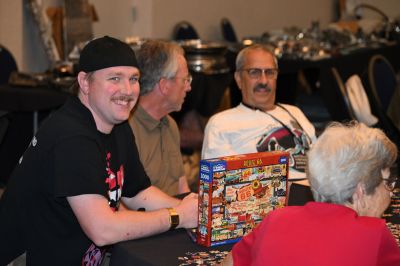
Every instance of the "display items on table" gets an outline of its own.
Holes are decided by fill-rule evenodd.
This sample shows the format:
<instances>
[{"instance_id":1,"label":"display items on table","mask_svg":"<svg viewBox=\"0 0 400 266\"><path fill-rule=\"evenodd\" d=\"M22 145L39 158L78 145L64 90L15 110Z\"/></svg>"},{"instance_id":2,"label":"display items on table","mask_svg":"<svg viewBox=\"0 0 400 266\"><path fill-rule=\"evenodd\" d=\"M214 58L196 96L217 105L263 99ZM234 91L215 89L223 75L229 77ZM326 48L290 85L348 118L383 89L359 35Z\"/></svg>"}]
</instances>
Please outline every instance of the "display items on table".
<instances>
[{"instance_id":1,"label":"display items on table","mask_svg":"<svg viewBox=\"0 0 400 266\"><path fill-rule=\"evenodd\" d=\"M205 252L207 251L199 252L186 252L185 256L179 257L178 258L179 262L179 266L183 266L208 265L217 265L221 263L227 255L230 252L226 251L210 250L212 251Z\"/></svg>"},{"instance_id":2,"label":"display items on table","mask_svg":"<svg viewBox=\"0 0 400 266\"><path fill-rule=\"evenodd\" d=\"M213 246L237 242L245 235L249 233L269 212L277 208L283 207L287 204L288 174L289 153L277 151L275 152L264 152L230 156L213 159L201 160L200 165L199 204L199 224L197 230L197 243L204 246Z\"/></svg>"}]
</instances>

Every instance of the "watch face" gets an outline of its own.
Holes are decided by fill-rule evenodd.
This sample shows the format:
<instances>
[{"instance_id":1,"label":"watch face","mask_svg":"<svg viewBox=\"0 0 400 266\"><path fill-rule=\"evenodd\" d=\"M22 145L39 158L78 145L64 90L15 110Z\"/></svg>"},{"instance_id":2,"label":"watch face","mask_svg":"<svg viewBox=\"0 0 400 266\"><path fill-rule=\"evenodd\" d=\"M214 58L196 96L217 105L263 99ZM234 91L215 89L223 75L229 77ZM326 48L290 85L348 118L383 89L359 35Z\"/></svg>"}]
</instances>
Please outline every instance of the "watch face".
<instances>
[{"instance_id":1,"label":"watch face","mask_svg":"<svg viewBox=\"0 0 400 266\"><path fill-rule=\"evenodd\" d=\"M172 230L176 228L179 224L179 216L176 211L172 208L167 208L168 212L169 210L170 216L170 230Z\"/></svg>"},{"instance_id":2,"label":"watch face","mask_svg":"<svg viewBox=\"0 0 400 266\"><path fill-rule=\"evenodd\" d=\"M179 216L177 215L171 215L171 225L173 225L177 226L179 223Z\"/></svg>"}]
</instances>

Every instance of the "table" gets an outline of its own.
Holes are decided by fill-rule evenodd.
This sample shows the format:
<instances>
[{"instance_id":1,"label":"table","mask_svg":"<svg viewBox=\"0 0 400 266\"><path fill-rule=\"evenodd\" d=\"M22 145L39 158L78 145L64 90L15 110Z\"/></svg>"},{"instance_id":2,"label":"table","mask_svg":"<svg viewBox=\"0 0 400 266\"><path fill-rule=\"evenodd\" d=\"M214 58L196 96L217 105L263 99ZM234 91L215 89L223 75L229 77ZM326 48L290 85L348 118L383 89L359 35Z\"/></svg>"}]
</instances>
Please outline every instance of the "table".
<instances>
[{"instance_id":1,"label":"table","mask_svg":"<svg viewBox=\"0 0 400 266\"><path fill-rule=\"evenodd\" d=\"M33 118L33 134L35 134L37 130L38 126L38 111L43 110L50 110L58 107L62 105L70 94L63 92L48 88L47 86L29 87L16 86L6 85L2 85L0 88L0 110L4 111L25 112L32 112Z\"/></svg>"},{"instance_id":2,"label":"table","mask_svg":"<svg viewBox=\"0 0 400 266\"><path fill-rule=\"evenodd\" d=\"M128 265L180 265L178 258L186 256L186 252L196 252L217 250L220 251L230 251L234 244L230 244L211 247L210 248L198 245L191 240L188 233L185 229L176 229L178 230L171 231L158 235L142 239L122 242L115 245L112 250L111 265L119 266ZM289 197L289 205L302 205L313 199L309 187L296 184L292 184L291 188L291 192L294 197ZM187 194L177 195L177 198L182 198Z\"/></svg>"},{"instance_id":3,"label":"table","mask_svg":"<svg viewBox=\"0 0 400 266\"><path fill-rule=\"evenodd\" d=\"M179 265L184 261L177 258L181 257L188 257L187 252L208 252L216 250L221 251L230 251L234 244L230 244L211 247L210 248L201 246L193 242L185 229L178 229L173 231L169 231L162 234L142 239L122 242L115 245L112 250L112 254L110 262L110 266L139 265L147 266L156 265ZM397 188L394 192L392 199L392 205L387 211L385 216L388 225L400 246L400 203L400 188ZM303 205L308 201L312 200L309 188L302 185L292 184L291 192L292 198L289 197L289 205ZM294 192L298 195L293 197ZM185 195L182 195L178 198L182 198Z\"/></svg>"},{"instance_id":4,"label":"table","mask_svg":"<svg viewBox=\"0 0 400 266\"><path fill-rule=\"evenodd\" d=\"M221 245L208 248L208 247L201 246L193 242L185 229L177 229L175 230L166 232L162 234L142 239L122 242L115 245L112 250L112 254L110 262L111 266L137 265L145 266L157 265L175 266L183 262L177 258L187 256L186 252L207 252L216 250L221 251L230 251L234 244Z\"/></svg>"},{"instance_id":5,"label":"table","mask_svg":"<svg viewBox=\"0 0 400 266\"><path fill-rule=\"evenodd\" d=\"M0 141L0 158L2 169L0 176L0 181L6 183L10 174L38 128L41 119L43 119L53 110L59 107L66 101L70 94L45 86L29 87L5 85L0 85L0 110L4 113L1 118L7 120L5 133Z\"/></svg>"},{"instance_id":6,"label":"table","mask_svg":"<svg viewBox=\"0 0 400 266\"><path fill-rule=\"evenodd\" d=\"M62 105L70 94L58 90L52 89L46 86L29 87L17 86L6 85L2 85L0 88L0 110L15 111L25 111L29 112L43 110L53 109Z\"/></svg>"}]
</instances>

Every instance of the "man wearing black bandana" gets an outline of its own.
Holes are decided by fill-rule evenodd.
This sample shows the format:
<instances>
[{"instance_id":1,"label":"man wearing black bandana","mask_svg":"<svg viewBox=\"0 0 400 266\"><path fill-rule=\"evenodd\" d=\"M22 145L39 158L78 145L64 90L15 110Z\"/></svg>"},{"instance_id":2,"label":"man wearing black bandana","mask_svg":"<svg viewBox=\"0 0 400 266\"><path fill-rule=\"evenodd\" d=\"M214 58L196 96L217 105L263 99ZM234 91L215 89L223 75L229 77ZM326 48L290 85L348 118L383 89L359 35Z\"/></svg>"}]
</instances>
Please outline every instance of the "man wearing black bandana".
<instances>
[{"instance_id":1,"label":"man wearing black bandana","mask_svg":"<svg viewBox=\"0 0 400 266\"><path fill-rule=\"evenodd\" d=\"M144 237L179 227L192 228L197 226L197 196L191 193L181 201L169 196L151 185L140 161L132 131L127 121L129 115L139 96L139 71L134 52L129 45L111 37L106 36L89 42L81 52L77 82L74 87L78 93L43 123L11 176L9 184L0 201L0 265L6 265L16 257L25 252L27 265L100 265L108 247L117 242ZM145 212L135 210L145 208Z\"/></svg>"},{"instance_id":2,"label":"man wearing black bandana","mask_svg":"<svg viewBox=\"0 0 400 266\"><path fill-rule=\"evenodd\" d=\"M265 45L256 44L245 48L237 55L235 79L242 94L242 103L235 107L212 116L206 126L201 158L205 159L231 155L265 151L282 150L290 152L290 162L289 181L303 181L307 184L305 172L306 158L305 154L316 137L314 128L299 108L291 105L275 103L276 87L276 82L278 74L278 66L276 58Z\"/></svg>"}]
</instances>

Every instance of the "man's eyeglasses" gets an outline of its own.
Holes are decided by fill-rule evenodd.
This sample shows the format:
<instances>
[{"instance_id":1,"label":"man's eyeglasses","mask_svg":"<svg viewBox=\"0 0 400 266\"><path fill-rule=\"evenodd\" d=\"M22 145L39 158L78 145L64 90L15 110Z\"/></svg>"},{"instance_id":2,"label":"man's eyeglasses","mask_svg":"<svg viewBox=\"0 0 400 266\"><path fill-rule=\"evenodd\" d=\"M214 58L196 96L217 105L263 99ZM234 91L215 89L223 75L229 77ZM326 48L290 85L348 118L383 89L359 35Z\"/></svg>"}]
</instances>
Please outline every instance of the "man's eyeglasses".
<instances>
[{"instance_id":1,"label":"man's eyeglasses","mask_svg":"<svg viewBox=\"0 0 400 266\"><path fill-rule=\"evenodd\" d=\"M183 80L185 84L190 85L192 83L193 77L189 74L188 76L184 77L174 77L170 79L179 79Z\"/></svg>"},{"instance_id":2,"label":"man's eyeglasses","mask_svg":"<svg viewBox=\"0 0 400 266\"><path fill-rule=\"evenodd\" d=\"M259 68L250 68L246 69L242 69L239 71L244 71L253 79L260 79L263 73L265 74L268 79L277 79L278 73L279 72L277 68L267 68L263 69Z\"/></svg>"},{"instance_id":3,"label":"man's eyeglasses","mask_svg":"<svg viewBox=\"0 0 400 266\"><path fill-rule=\"evenodd\" d=\"M395 177L390 177L386 179L384 178L382 178L382 179L384 183L385 188L389 191L392 192L396 187L397 179L399 178Z\"/></svg>"}]
</instances>

